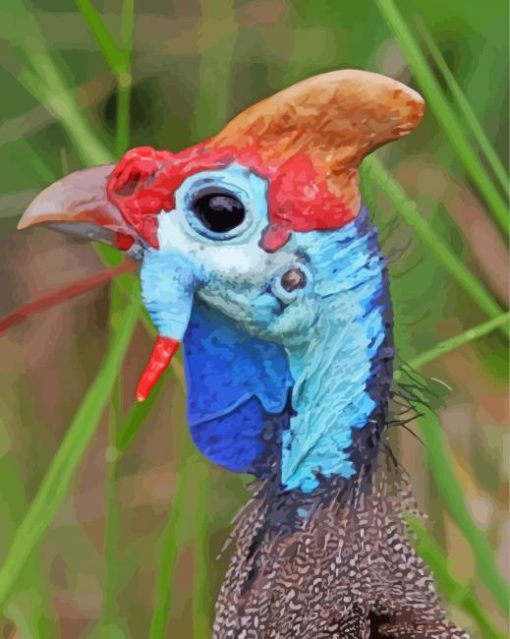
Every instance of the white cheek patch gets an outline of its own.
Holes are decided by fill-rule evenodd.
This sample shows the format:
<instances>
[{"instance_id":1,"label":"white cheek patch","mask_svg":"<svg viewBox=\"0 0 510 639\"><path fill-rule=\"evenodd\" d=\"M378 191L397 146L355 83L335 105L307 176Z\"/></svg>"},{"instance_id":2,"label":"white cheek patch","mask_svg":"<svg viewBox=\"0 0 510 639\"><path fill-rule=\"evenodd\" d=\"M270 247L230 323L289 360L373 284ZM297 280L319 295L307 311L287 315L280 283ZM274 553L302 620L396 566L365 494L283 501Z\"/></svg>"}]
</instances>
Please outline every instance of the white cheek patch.
<instances>
[{"instance_id":1,"label":"white cheek patch","mask_svg":"<svg viewBox=\"0 0 510 639\"><path fill-rule=\"evenodd\" d=\"M175 211L163 212L158 216L158 232L159 250L163 252L167 249L177 250L196 259L207 271L224 280L238 280L249 275L250 282L267 278L267 274L288 260L288 251L281 251L276 254L269 254L258 245L260 235L251 233L242 243L239 239L213 242L191 233L185 228L186 222L181 211Z\"/></svg>"},{"instance_id":2,"label":"white cheek patch","mask_svg":"<svg viewBox=\"0 0 510 639\"><path fill-rule=\"evenodd\" d=\"M288 261L291 254L290 244L275 253L268 253L259 246L263 231L268 226L267 181L239 164L234 163L224 169L199 172L185 179L175 193L175 209L167 212L161 212L158 217L158 237L161 253L169 249L176 250L196 260L211 278L226 284L239 284L245 282L265 287L270 280L273 273ZM215 187L229 191L242 202L245 208L245 222L240 225L237 233L230 236L216 236L206 229L199 226L195 214L190 207L196 193L205 187L210 188Z\"/></svg>"},{"instance_id":3,"label":"white cheek patch","mask_svg":"<svg viewBox=\"0 0 510 639\"><path fill-rule=\"evenodd\" d=\"M175 249L175 248L182 249L183 253L187 250L196 247L196 242L191 241L190 235L184 232L182 221L178 219L183 214L176 210L171 211L163 211L157 216L158 222L158 239L160 250L163 251L170 248Z\"/></svg>"}]
</instances>

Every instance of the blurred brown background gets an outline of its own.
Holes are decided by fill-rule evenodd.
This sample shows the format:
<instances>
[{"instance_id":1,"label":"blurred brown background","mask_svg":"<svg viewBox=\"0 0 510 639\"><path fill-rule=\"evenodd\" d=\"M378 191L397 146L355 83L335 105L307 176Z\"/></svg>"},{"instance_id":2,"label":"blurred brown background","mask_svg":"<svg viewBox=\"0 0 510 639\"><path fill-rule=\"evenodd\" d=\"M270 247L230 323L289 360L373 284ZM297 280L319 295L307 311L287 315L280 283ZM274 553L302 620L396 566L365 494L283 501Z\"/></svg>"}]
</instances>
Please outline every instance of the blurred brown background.
<instances>
[{"instance_id":1,"label":"blurred brown background","mask_svg":"<svg viewBox=\"0 0 510 639\"><path fill-rule=\"evenodd\" d=\"M193 619L197 538L209 556L207 586L202 605L210 614L226 560L215 560L228 534L230 520L246 497L246 480L201 461L188 444L180 455L185 419L185 396L175 377L169 374L154 406L131 445L119 459L108 445L108 410L81 462L59 513L28 562L4 611L4 637L147 637L152 612L154 579L161 557L161 536L176 489L176 479L188 465L184 504L173 538L177 556L167 637L205 637ZM358 67L381 72L417 87L411 68L374 3L369 0L331 2L150 0L135 3L130 146L145 144L177 150L219 129L224 121L255 100L310 74L338 68ZM33 21L17 10L18 0L0 6L1 57L0 148L0 316L40 296L105 268L94 249L45 230L15 232L15 222L35 193L56 178L82 166L83 157L55 113L55 105L47 109L22 82L26 42L34 23L87 119L91 132L107 147L114 148L117 83L78 7L67 0L45 0L26 5ZM109 340L110 287L104 286L72 300L65 301L13 327L0 338L0 548L3 556L103 359ZM499 568L509 578L507 341L496 331L440 358L422 370L444 388L440 420L452 448L451 464L461 483L473 517L490 542ZM471 270L502 307L508 303L507 255L504 240L430 110L420 131L379 155L435 230ZM396 309L396 335L401 361L407 361L445 339L484 321L487 317L379 192L374 192L374 217L382 228L383 246L392 259L392 292ZM507 162L507 4L493 0L482 3L417 1L398 4L416 31L418 17L425 22L501 158ZM490 618L503 629L501 614L478 581L471 548L446 511L425 464L423 444L402 428L391 434L398 457L411 474L420 506L430 514L429 529L448 555L451 572L463 583L474 584ZM110 567L114 575L114 596L105 621L103 596L108 562L104 550L105 517L109 510L106 478L110 464L115 464L115 488L120 521ZM132 403L135 383L149 353L151 338L140 323L130 346L122 374L122 408L126 414ZM108 0L93 3L116 38L120 36L120 1ZM453 618L477 632L475 623L451 600Z\"/></svg>"}]
</instances>

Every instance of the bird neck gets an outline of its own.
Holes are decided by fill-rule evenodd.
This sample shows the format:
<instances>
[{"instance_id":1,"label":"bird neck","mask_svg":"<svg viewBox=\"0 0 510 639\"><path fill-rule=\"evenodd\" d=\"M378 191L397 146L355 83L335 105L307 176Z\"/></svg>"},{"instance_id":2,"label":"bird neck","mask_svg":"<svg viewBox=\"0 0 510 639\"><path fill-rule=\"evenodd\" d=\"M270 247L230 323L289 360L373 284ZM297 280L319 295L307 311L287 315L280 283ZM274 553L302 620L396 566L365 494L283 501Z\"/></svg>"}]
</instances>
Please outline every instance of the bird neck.
<instances>
[{"instance_id":1,"label":"bird neck","mask_svg":"<svg viewBox=\"0 0 510 639\"><path fill-rule=\"evenodd\" d=\"M320 307L316 322L305 343L286 344L286 349L294 384L292 394L292 415L289 428L282 433L281 482L286 489L310 492L323 480L333 477L351 478L376 453L378 435L385 422L393 359L391 310L385 263L378 246L376 232L364 211L355 223L335 234L319 237L320 246L314 251L314 238L307 234L310 245L309 255L318 278L314 283L317 302Z\"/></svg>"}]
</instances>

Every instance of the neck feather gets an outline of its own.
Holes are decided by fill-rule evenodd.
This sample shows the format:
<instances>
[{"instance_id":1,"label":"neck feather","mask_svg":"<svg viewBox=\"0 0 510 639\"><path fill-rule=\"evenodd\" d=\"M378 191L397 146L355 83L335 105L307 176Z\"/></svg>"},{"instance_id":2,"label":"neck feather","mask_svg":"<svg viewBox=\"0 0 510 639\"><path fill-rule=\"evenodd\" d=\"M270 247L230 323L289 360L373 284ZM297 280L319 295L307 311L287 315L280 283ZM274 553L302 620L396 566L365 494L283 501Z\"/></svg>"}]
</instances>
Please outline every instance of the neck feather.
<instances>
[{"instance_id":1,"label":"neck feather","mask_svg":"<svg viewBox=\"0 0 510 639\"><path fill-rule=\"evenodd\" d=\"M295 381L292 396L292 415L289 429L282 433L281 482L288 489L309 492L319 485L320 480L335 476L348 479L357 473L361 464L366 463L377 451L377 439L385 420L392 367L391 313L385 263L378 246L376 233L364 211L357 220L334 235L307 234L310 245L309 254L320 279L314 282L319 310L312 338L303 346L298 345L286 347L292 375Z\"/></svg>"}]
</instances>

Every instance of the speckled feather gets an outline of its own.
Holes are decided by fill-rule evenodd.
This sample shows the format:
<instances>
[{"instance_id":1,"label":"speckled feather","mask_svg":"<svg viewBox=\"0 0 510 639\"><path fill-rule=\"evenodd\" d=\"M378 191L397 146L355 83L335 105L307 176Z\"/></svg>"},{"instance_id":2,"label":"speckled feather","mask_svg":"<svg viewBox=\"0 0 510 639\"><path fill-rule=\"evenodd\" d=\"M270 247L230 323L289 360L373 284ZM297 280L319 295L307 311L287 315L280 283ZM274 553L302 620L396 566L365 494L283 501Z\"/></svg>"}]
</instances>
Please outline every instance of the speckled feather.
<instances>
[{"instance_id":1,"label":"speckled feather","mask_svg":"<svg viewBox=\"0 0 510 639\"><path fill-rule=\"evenodd\" d=\"M363 480L330 482L309 495L277 493L271 482L258 486L249 505L238 519L233 535L235 548L217 603L213 639L334 639L382 639L386 637L424 639L469 639L467 634L447 621L434 590L433 582L423 562L413 549L403 517L405 510L416 510L404 481L392 492L372 488L370 478ZM304 508L309 514L301 521L297 513Z\"/></svg>"}]
</instances>

